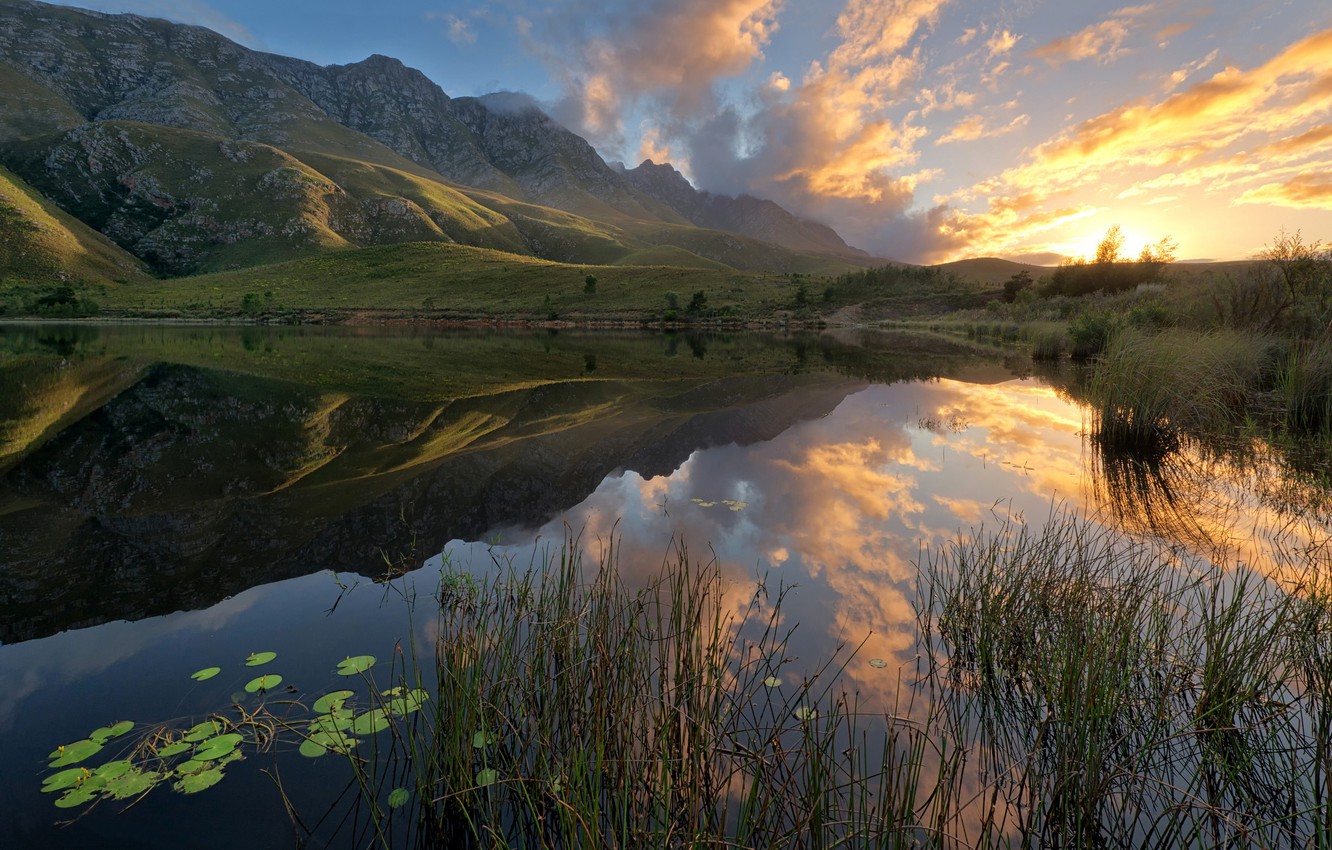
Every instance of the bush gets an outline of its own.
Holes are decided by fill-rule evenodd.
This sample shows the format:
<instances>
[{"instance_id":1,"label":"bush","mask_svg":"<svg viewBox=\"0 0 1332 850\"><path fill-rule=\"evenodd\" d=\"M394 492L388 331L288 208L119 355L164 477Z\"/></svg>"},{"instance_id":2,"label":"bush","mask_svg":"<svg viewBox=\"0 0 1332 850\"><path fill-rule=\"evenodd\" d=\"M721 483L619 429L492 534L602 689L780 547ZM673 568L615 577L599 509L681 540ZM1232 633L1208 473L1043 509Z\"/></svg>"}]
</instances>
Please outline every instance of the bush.
<instances>
[{"instance_id":1,"label":"bush","mask_svg":"<svg viewBox=\"0 0 1332 850\"><path fill-rule=\"evenodd\" d=\"M1115 329L1115 322L1107 315L1084 313L1069 326L1068 333L1072 340L1071 356L1075 359L1088 359L1101 353L1106 347Z\"/></svg>"},{"instance_id":2,"label":"bush","mask_svg":"<svg viewBox=\"0 0 1332 850\"><path fill-rule=\"evenodd\" d=\"M597 277L592 274L587 274L584 279L584 294L591 295L596 293Z\"/></svg>"}]
</instances>

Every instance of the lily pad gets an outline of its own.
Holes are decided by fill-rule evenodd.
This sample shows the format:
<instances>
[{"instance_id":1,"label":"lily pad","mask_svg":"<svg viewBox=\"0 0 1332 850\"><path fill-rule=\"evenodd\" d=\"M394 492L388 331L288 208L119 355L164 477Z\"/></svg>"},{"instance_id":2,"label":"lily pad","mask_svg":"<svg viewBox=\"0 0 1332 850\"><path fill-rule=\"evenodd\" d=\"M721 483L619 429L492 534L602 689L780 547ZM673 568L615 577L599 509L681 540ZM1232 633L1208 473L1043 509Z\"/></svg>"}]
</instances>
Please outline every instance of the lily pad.
<instances>
[{"instance_id":1,"label":"lily pad","mask_svg":"<svg viewBox=\"0 0 1332 850\"><path fill-rule=\"evenodd\" d=\"M311 732L339 732L348 730L353 726L354 716L351 711L341 710L334 710L315 719L308 727Z\"/></svg>"},{"instance_id":2,"label":"lily pad","mask_svg":"<svg viewBox=\"0 0 1332 850\"><path fill-rule=\"evenodd\" d=\"M310 740L330 750L340 753L346 753L357 743L357 739L340 731L331 732L327 731L316 733L311 736Z\"/></svg>"},{"instance_id":3,"label":"lily pad","mask_svg":"<svg viewBox=\"0 0 1332 850\"><path fill-rule=\"evenodd\" d=\"M103 747L103 743L89 739L85 739L58 747L50 755L50 767L62 767L77 764L85 760L100 751Z\"/></svg>"},{"instance_id":4,"label":"lily pad","mask_svg":"<svg viewBox=\"0 0 1332 850\"><path fill-rule=\"evenodd\" d=\"M498 779L498 772L492 768L484 768L476 773L475 780L477 785L482 787L494 784Z\"/></svg>"},{"instance_id":5,"label":"lily pad","mask_svg":"<svg viewBox=\"0 0 1332 850\"><path fill-rule=\"evenodd\" d=\"M93 774L85 768L75 767L63 770L46 778L43 782L41 792L48 793L65 790L80 784Z\"/></svg>"},{"instance_id":6,"label":"lily pad","mask_svg":"<svg viewBox=\"0 0 1332 850\"><path fill-rule=\"evenodd\" d=\"M246 658L245 665L251 667L260 666L268 663L277 658L277 652L266 651L264 652L252 653Z\"/></svg>"},{"instance_id":7,"label":"lily pad","mask_svg":"<svg viewBox=\"0 0 1332 850\"><path fill-rule=\"evenodd\" d=\"M205 681L214 677L220 673L221 668L216 666L201 669L190 675L192 679L199 682Z\"/></svg>"},{"instance_id":8,"label":"lily pad","mask_svg":"<svg viewBox=\"0 0 1332 850\"><path fill-rule=\"evenodd\" d=\"M243 739L242 735L235 733L229 733L212 738L200 744L194 754L193 759L200 761L212 761L223 757L233 752Z\"/></svg>"},{"instance_id":9,"label":"lily pad","mask_svg":"<svg viewBox=\"0 0 1332 850\"><path fill-rule=\"evenodd\" d=\"M388 728L390 722L384 709L374 709L356 717L351 727L354 734L361 736L365 736L377 733Z\"/></svg>"},{"instance_id":10,"label":"lily pad","mask_svg":"<svg viewBox=\"0 0 1332 850\"><path fill-rule=\"evenodd\" d=\"M275 674L267 674L256 678L252 680L245 685L245 689L247 693L254 694L268 691L277 687L283 680L282 676Z\"/></svg>"},{"instance_id":11,"label":"lily pad","mask_svg":"<svg viewBox=\"0 0 1332 850\"><path fill-rule=\"evenodd\" d=\"M404 788L399 787L392 790L388 797L388 804L391 809L396 809L401 807L407 803L411 797L411 792Z\"/></svg>"},{"instance_id":12,"label":"lily pad","mask_svg":"<svg viewBox=\"0 0 1332 850\"><path fill-rule=\"evenodd\" d=\"M882 669L888 667L888 662L881 658L875 658L868 661L870 666L878 669Z\"/></svg>"},{"instance_id":13,"label":"lily pad","mask_svg":"<svg viewBox=\"0 0 1332 850\"><path fill-rule=\"evenodd\" d=\"M116 799L127 799L138 796L148 791L164 778L161 773L153 772L144 772L135 770L119 776L107 782L105 789L107 795Z\"/></svg>"},{"instance_id":14,"label":"lily pad","mask_svg":"<svg viewBox=\"0 0 1332 850\"><path fill-rule=\"evenodd\" d=\"M225 732L227 725L225 721L214 719L197 724L186 733L184 740L188 742L199 742Z\"/></svg>"},{"instance_id":15,"label":"lily pad","mask_svg":"<svg viewBox=\"0 0 1332 850\"><path fill-rule=\"evenodd\" d=\"M308 758L317 758L325 755L328 751L326 746L311 739L307 739L300 744L299 751L300 754Z\"/></svg>"},{"instance_id":16,"label":"lily pad","mask_svg":"<svg viewBox=\"0 0 1332 850\"><path fill-rule=\"evenodd\" d=\"M119 760L106 763L97 768L94 773L106 780L111 780L119 777L133 770L134 766L130 760Z\"/></svg>"},{"instance_id":17,"label":"lily pad","mask_svg":"<svg viewBox=\"0 0 1332 850\"><path fill-rule=\"evenodd\" d=\"M314 704L312 710L317 714L321 714L329 712L332 708L340 708L346 700L353 696L354 692L350 690L339 690L325 695L319 698Z\"/></svg>"},{"instance_id":18,"label":"lily pad","mask_svg":"<svg viewBox=\"0 0 1332 850\"><path fill-rule=\"evenodd\" d=\"M495 737L483 731L476 731L472 738L472 747L478 749L482 749L495 743Z\"/></svg>"},{"instance_id":19,"label":"lily pad","mask_svg":"<svg viewBox=\"0 0 1332 850\"><path fill-rule=\"evenodd\" d=\"M187 794L197 793L215 785L223 778L223 771L214 768L189 775L181 777L173 786L177 791Z\"/></svg>"},{"instance_id":20,"label":"lily pad","mask_svg":"<svg viewBox=\"0 0 1332 850\"><path fill-rule=\"evenodd\" d=\"M79 787L70 790L55 801L55 806L63 809L72 808L86 804L96 798L98 791L84 787Z\"/></svg>"},{"instance_id":21,"label":"lily pad","mask_svg":"<svg viewBox=\"0 0 1332 850\"><path fill-rule=\"evenodd\" d=\"M210 769L211 765L208 761L194 759L190 759L176 766L175 770L178 774L185 775L190 775L198 773L206 769Z\"/></svg>"},{"instance_id":22,"label":"lily pad","mask_svg":"<svg viewBox=\"0 0 1332 850\"><path fill-rule=\"evenodd\" d=\"M774 676L770 676L764 679L764 685L769 688L776 688L782 685L782 681L780 677Z\"/></svg>"},{"instance_id":23,"label":"lily pad","mask_svg":"<svg viewBox=\"0 0 1332 850\"><path fill-rule=\"evenodd\" d=\"M348 676L364 672L374 665L376 660L374 656L368 655L359 655L361 656L349 657L339 663L337 671L339 675Z\"/></svg>"},{"instance_id":24,"label":"lily pad","mask_svg":"<svg viewBox=\"0 0 1332 850\"><path fill-rule=\"evenodd\" d=\"M89 736L90 739L98 743L104 744L109 739L123 735L133 729L135 723L127 720L121 721L111 726L106 726L100 727L92 732Z\"/></svg>"},{"instance_id":25,"label":"lily pad","mask_svg":"<svg viewBox=\"0 0 1332 850\"><path fill-rule=\"evenodd\" d=\"M414 712L420 709L429 698L429 693L422 689L418 688L406 692L403 696L398 697L389 701L388 706L391 711L401 716Z\"/></svg>"},{"instance_id":26,"label":"lily pad","mask_svg":"<svg viewBox=\"0 0 1332 850\"><path fill-rule=\"evenodd\" d=\"M813 720L818 717L818 711L815 709L807 707L800 707L794 710L794 716L803 721Z\"/></svg>"},{"instance_id":27,"label":"lily pad","mask_svg":"<svg viewBox=\"0 0 1332 850\"><path fill-rule=\"evenodd\" d=\"M160 758L169 758L187 751L191 749L191 743L182 740L170 743L160 748L156 751L156 755Z\"/></svg>"}]
</instances>

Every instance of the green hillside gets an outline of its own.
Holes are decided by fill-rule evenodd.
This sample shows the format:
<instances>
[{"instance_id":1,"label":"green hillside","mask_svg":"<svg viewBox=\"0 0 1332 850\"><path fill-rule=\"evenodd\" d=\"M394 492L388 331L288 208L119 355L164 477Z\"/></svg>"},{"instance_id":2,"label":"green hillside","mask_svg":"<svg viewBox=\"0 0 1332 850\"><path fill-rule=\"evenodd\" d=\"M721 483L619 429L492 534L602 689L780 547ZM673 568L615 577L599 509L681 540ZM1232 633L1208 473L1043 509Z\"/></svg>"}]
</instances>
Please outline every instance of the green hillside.
<instances>
[{"instance_id":1,"label":"green hillside","mask_svg":"<svg viewBox=\"0 0 1332 850\"><path fill-rule=\"evenodd\" d=\"M10 171L0 165L0 285L23 285L40 286L66 282L105 283L121 280L131 281L147 278L142 263L44 198Z\"/></svg>"},{"instance_id":2,"label":"green hillside","mask_svg":"<svg viewBox=\"0 0 1332 850\"><path fill-rule=\"evenodd\" d=\"M740 272L719 268L685 268L665 265L603 266L558 263L494 250L447 243L427 242L344 250L278 264L183 278L150 281L109 291L102 302L108 311L153 315L246 315L275 318L298 312L307 318L345 318L354 311L438 318L575 318L590 316L627 320L658 319L670 308L672 292L681 317L695 291L706 293L708 316L764 316L791 304L796 286L782 276ZM587 274L596 276L595 293L585 292Z\"/></svg>"}]
</instances>

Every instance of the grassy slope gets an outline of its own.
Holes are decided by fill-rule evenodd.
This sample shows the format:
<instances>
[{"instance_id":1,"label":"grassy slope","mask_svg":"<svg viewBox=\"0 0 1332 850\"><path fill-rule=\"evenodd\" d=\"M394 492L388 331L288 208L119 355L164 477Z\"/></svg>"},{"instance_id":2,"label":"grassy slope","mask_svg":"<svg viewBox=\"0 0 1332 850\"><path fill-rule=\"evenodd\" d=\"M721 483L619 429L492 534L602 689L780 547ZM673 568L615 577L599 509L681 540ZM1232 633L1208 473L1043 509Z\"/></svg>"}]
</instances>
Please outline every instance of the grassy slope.
<instances>
[{"instance_id":1,"label":"grassy slope","mask_svg":"<svg viewBox=\"0 0 1332 850\"><path fill-rule=\"evenodd\" d=\"M493 250L446 243L417 243L356 249L256 268L191 277L151 281L109 292L103 303L108 309L133 313L236 313L247 292L266 297L266 307L276 310L327 311L380 309L475 317L519 316L546 319L551 308L564 318L593 315L631 319L660 316L667 306L666 293L676 292L682 311L695 291L705 290L710 309L731 306L740 316L761 315L780 308L794 298L794 284L778 276L740 273L732 270L659 266L598 266L556 263ZM587 273L597 276L596 293L583 293Z\"/></svg>"},{"instance_id":2,"label":"grassy slope","mask_svg":"<svg viewBox=\"0 0 1332 850\"><path fill-rule=\"evenodd\" d=\"M0 166L0 282L49 283L65 280L100 283L122 280L141 280L147 277L142 263L100 234L92 230L48 201L11 172Z\"/></svg>"}]
</instances>

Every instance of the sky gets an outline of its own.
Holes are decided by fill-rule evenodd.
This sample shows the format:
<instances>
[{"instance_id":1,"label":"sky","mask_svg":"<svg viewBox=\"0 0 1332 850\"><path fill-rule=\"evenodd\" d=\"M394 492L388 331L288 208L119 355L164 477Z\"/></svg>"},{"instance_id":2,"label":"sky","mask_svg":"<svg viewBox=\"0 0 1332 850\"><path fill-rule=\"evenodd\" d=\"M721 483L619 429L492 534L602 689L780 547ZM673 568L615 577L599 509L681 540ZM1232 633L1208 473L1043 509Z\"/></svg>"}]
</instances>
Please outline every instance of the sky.
<instances>
[{"instance_id":1,"label":"sky","mask_svg":"<svg viewBox=\"0 0 1332 850\"><path fill-rule=\"evenodd\" d=\"M1090 254L1109 226L1120 225L1129 254L1169 236L1180 260L1241 260L1261 252L1281 230L1332 242L1332 4L1324 0L1160 0L1133 5L1059 0L832 0L391 0L375 4L336 0L81 0L66 5L156 16L209 27L250 47L327 64L347 64L381 52L420 69L454 97L517 90L535 97L561 122L593 143L607 161L672 163L701 190L771 198L802 216L830 224L852 245L895 260L926 263L989 255L1046 264Z\"/></svg>"}]
</instances>

